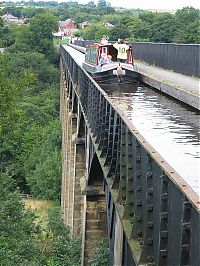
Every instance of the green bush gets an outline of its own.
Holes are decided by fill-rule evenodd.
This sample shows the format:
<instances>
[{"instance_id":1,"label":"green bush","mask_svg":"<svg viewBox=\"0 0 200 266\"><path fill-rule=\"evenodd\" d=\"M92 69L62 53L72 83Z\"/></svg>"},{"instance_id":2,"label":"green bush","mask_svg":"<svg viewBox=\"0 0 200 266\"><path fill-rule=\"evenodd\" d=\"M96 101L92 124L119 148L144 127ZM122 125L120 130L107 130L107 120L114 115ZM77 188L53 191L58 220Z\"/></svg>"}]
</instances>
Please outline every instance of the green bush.
<instances>
[{"instance_id":1,"label":"green bush","mask_svg":"<svg viewBox=\"0 0 200 266\"><path fill-rule=\"evenodd\" d=\"M102 237L98 242L97 247L93 255L91 260L89 262L90 264L88 265L93 266L110 266L109 249L109 241L107 237Z\"/></svg>"}]
</instances>

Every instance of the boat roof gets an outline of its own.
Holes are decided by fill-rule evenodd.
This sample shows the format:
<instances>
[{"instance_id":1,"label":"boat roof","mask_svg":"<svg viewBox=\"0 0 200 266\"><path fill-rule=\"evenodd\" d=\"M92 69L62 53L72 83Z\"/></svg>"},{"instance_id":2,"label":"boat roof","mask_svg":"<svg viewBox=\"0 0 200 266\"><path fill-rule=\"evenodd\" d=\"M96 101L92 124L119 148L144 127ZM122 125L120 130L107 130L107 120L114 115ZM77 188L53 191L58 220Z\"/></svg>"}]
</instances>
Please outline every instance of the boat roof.
<instances>
[{"instance_id":1,"label":"boat roof","mask_svg":"<svg viewBox=\"0 0 200 266\"><path fill-rule=\"evenodd\" d=\"M107 44L96 43L92 43L94 44L87 45L87 48L96 48L103 47L112 46L112 44L111 43Z\"/></svg>"},{"instance_id":2,"label":"boat roof","mask_svg":"<svg viewBox=\"0 0 200 266\"><path fill-rule=\"evenodd\" d=\"M94 44L87 45L86 48L95 48L106 47L110 47L114 45L111 43L106 44L96 43L92 43ZM129 45L130 49L132 47L130 46L132 45L126 44Z\"/></svg>"}]
</instances>

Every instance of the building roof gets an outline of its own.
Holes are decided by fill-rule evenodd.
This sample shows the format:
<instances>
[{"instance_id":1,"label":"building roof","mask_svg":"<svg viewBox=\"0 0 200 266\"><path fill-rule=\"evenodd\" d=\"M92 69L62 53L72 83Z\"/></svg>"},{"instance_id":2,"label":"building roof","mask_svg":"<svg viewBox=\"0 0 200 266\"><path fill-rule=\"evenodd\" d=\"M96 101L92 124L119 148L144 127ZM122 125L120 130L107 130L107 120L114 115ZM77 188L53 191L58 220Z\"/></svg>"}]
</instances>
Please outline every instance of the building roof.
<instances>
[{"instance_id":1,"label":"building roof","mask_svg":"<svg viewBox=\"0 0 200 266\"><path fill-rule=\"evenodd\" d=\"M70 22L71 24L71 22L75 24L77 23L72 20L74 19L69 19L71 18L68 19L64 21L59 21L59 26L62 27L66 27Z\"/></svg>"},{"instance_id":2,"label":"building roof","mask_svg":"<svg viewBox=\"0 0 200 266\"><path fill-rule=\"evenodd\" d=\"M82 25L89 25L89 22L88 21L84 21L83 23L82 21Z\"/></svg>"},{"instance_id":3,"label":"building roof","mask_svg":"<svg viewBox=\"0 0 200 266\"><path fill-rule=\"evenodd\" d=\"M110 27L110 28L114 27L114 25L108 22L106 23L105 24L106 27Z\"/></svg>"},{"instance_id":4,"label":"building roof","mask_svg":"<svg viewBox=\"0 0 200 266\"><path fill-rule=\"evenodd\" d=\"M57 32L53 33L53 36L56 37L60 37L64 35L64 33L60 32Z\"/></svg>"},{"instance_id":5,"label":"building roof","mask_svg":"<svg viewBox=\"0 0 200 266\"><path fill-rule=\"evenodd\" d=\"M12 15L7 13L8 14L5 14L1 17L4 19L9 20L16 19L16 20L19 18Z\"/></svg>"}]
</instances>

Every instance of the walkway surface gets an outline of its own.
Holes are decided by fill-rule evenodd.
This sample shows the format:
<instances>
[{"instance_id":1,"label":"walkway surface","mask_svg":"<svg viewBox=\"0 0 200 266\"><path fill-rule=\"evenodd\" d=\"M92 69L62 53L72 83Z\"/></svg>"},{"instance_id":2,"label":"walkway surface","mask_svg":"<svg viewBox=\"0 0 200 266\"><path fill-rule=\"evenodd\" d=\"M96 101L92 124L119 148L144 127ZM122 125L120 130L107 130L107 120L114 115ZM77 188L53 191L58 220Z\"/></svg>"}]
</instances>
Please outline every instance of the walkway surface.
<instances>
[{"instance_id":1,"label":"walkway surface","mask_svg":"<svg viewBox=\"0 0 200 266\"><path fill-rule=\"evenodd\" d=\"M137 61L136 59L136 62L139 72L144 76L142 81L165 92L174 97L194 107L199 110L200 108L200 81L199 79L195 77L191 77L178 73L172 71L149 65L143 62Z\"/></svg>"}]
</instances>

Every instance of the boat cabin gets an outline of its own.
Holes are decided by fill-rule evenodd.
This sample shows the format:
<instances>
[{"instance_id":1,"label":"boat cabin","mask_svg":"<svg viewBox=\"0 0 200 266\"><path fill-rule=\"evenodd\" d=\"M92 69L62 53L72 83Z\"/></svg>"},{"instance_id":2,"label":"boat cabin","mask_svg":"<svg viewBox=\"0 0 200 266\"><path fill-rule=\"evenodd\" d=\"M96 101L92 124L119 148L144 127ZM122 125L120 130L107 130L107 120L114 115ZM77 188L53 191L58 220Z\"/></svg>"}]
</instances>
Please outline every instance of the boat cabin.
<instances>
[{"instance_id":1,"label":"boat cabin","mask_svg":"<svg viewBox=\"0 0 200 266\"><path fill-rule=\"evenodd\" d=\"M105 54L106 56L110 55L112 56L112 60L113 62L117 62L117 54L118 52L116 48L114 48L112 44L108 44L104 45L96 43L94 43L86 48L86 51L85 62L93 65L96 66L98 65L99 61L101 58L101 54ZM133 55L132 48L130 45L129 48L127 51L127 57L126 64L134 64L134 60Z\"/></svg>"}]
</instances>

